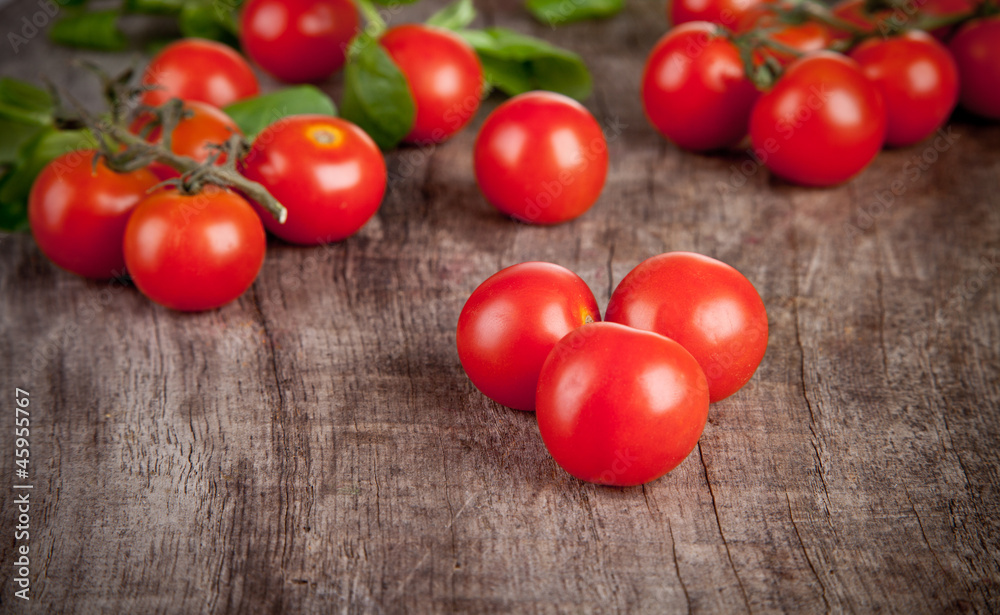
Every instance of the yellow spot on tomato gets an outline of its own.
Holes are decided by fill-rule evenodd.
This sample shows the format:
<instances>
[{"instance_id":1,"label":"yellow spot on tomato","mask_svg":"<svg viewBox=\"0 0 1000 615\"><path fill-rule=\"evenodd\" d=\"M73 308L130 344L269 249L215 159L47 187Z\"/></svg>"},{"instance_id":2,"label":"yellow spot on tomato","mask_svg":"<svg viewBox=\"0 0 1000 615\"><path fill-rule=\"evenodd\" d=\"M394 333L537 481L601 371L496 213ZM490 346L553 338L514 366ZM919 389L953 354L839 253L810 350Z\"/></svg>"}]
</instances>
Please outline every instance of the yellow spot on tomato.
<instances>
[{"instance_id":1,"label":"yellow spot on tomato","mask_svg":"<svg viewBox=\"0 0 1000 615\"><path fill-rule=\"evenodd\" d=\"M325 124L320 124L309 127L306 132L306 136L319 147L332 148L339 146L344 141L344 133L340 128Z\"/></svg>"}]
</instances>

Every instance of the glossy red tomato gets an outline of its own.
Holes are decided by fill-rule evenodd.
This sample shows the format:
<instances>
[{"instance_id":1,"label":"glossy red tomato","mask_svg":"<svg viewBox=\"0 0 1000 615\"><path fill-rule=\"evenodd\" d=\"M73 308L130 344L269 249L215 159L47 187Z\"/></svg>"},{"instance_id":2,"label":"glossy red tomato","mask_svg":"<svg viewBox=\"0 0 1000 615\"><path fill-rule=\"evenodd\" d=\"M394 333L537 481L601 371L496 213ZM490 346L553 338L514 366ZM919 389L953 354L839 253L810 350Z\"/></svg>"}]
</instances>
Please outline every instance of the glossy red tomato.
<instances>
[{"instance_id":1,"label":"glossy red tomato","mask_svg":"<svg viewBox=\"0 0 1000 615\"><path fill-rule=\"evenodd\" d=\"M122 242L128 219L134 208L160 180L146 168L123 174L114 173L101 161L94 171L93 162L96 151L82 150L65 154L51 161L36 178L29 195L28 216L31 230L40 249L54 263L65 270L91 279L108 279L125 274L125 263Z\"/></svg>"},{"instance_id":2,"label":"glossy red tomato","mask_svg":"<svg viewBox=\"0 0 1000 615\"><path fill-rule=\"evenodd\" d=\"M535 409L535 395L542 364L556 343L570 331L587 323L600 320L600 313L593 294L585 282L572 272L553 263L528 262L506 268L486 280L471 294L460 315L457 331L457 344L460 361L473 384L484 394L500 404L520 410L530 411Z\"/></svg>"},{"instance_id":3,"label":"glossy red tomato","mask_svg":"<svg viewBox=\"0 0 1000 615\"><path fill-rule=\"evenodd\" d=\"M503 213L528 223L553 224L564 222L582 215L596 202L604 186L608 168L608 147L602 129L594 118L582 105L567 97L549 92L530 92L510 99L493 111L482 126L474 147L474 165L477 182L486 200Z\"/></svg>"},{"instance_id":4,"label":"glossy red tomato","mask_svg":"<svg viewBox=\"0 0 1000 615\"><path fill-rule=\"evenodd\" d=\"M886 39L869 39L851 51L850 56L860 64L863 74L879 87L885 103L887 118L886 144L896 147L907 146L921 141L932 134L946 122L957 102L959 85L957 68L949 51L933 37L923 31L911 30L899 36Z\"/></svg>"},{"instance_id":5,"label":"glossy red tomato","mask_svg":"<svg viewBox=\"0 0 1000 615\"><path fill-rule=\"evenodd\" d=\"M669 23L675 26L685 23L697 21L705 21L725 26L734 31L743 15L752 8L767 0L669 0L667 4L667 16Z\"/></svg>"},{"instance_id":6,"label":"glossy red tomato","mask_svg":"<svg viewBox=\"0 0 1000 615\"><path fill-rule=\"evenodd\" d=\"M642 81L642 99L647 118L659 132L682 148L701 151L730 147L740 142L747 135L750 114L759 92L748 78L738 49L731 41L717 33L717 26L704 22L690 22L674 28L659 41L648 58Z\"/></svg>"},{"instance_id":7,"label":"glossy red tomato","mask_svg":"<svg viewBox=\"0 0 1000 615\"><path fill-rule=\"evenodd\" d=\"M259 90L258 82L250 66L242 56L226 45L211 41L193 38L180 40L167 46L154 57L146 69L142 81L143 85L155 85L160 87L143 93L142 102L150 106L158 106L172 98L203 102L220 108L242 99L256 95Z\"/></svg>"},{"instance_id":8,"label":"glossy red tomato","mask_svg":"<svg viewBox=\"0 0 1000 615\"><path fill-rule=\"evenodd\" d=\"M760 97L751 115L750 132L755 152L776 175L795 183L810 186L829 186L846 181L864 169L875 157L884 144L887 122L885 107L879 89L864 76L856 62L844 56L831 52L820 52L806 56L792 64L771 91Z\"/></svg>"},{"instance_id":9,"label":"glossy red tomato","mask_svg":"<svg viewBox=\"0 0 1000 615\"><path fill-rule=\"evenodd\" d=\"M418 24L409 24L390 29L381 38L380 43L397 65L407 80L416 105L416 116L413 128L405 140L414 143L439 143L445 141L464 127L474 116L480 105L484 79L483 70L474 49L466 42L451 31Z\"/></svg>"},{"instance_id":10,"label":"glossy red tomato","mask_svg":"<svg viewBox=\"0 0 1000 615\"><path fill-rule=\"evenodd\" d=\"M950 43L949 48L956 61L960 76L960 101L963 107L981 116L992 119L1000 119L1000 49L1000 17L990 17L969 22L958 31Z\"/></svg>"},{"instance_id":11,"label":"glossy red tomato","mask_svg":"<svg viewBox=\"0 0 1000 615\"><path fill-rule=\"evenodd\" d=\"M265 254L266 236L258 216L243 198L230 191L209 186L198 195L186 196L173 189L162 189L149 196L136 208L127 225L124 240L125 261L132 279L141 292L154 301L169 308L182 311L200 311L214 309L235 300L251 286L262 266Z\"/></svg>"},{"instance_id":12,"label":"glossy red tomato","mask_svg":"<svg viewBox=\"0 0 1000 615\"><path fill-rule=\"evenodd\" d=\"M172 133L171 142L171 151L176 154L189 157L199 162L204 162L217 151L213 146L224 144L234 134L243 134L237 124L225 113L212 105L186 100L184 107L189 116L179 122ZM155 162L148 167L162 180L179 177L180 173L171 167L161 163ZM131 126L132 133L139 134L151 119L148 115L141 115ZM147 136L147 140L154 143L162 140L162 128L154 127ZM215 164L222 165L225 161L227 156L221 155Z\"/></svg>"},{"instance_id":13,"label":"glossy red tomato","mask_svg":"<svg viewBox=\"0 0 1000 615\"><path fill-rule=\"evenodd\" d=\"M826 49L837 38L834 30L828 26L817 22L808 20L800 24L784 23L772 4L762 4L749 9L741 19L736 32L744 33L754 29L768 29L768 38L800 53L807 53ZM763 62L764 58L771 56L784 66L796 60L797 56L771 48L763 47L756 51L754 55L756 61ZM790 9L794 5L787 3L780 3L781 8Z\"/></svg>"},{"instance_id":14,"label":"glossy red tomato","mask_svg":"<svg viewBox=\"0 0 1000 615\"><path fill-rule=\"evenodd\" d=\"M731 266L703 255L681 252L671 252L647 259L626 276L614 291L608 307L606 320L661 334L679 343L695 357L707 376L711 400L715 402L732 395L749 381L765 354L768 337L768 325L765 307L755 288L744 276Z\"/></svg>"},{"instance_id":15,"label":"glossy red tomato","mask_svg":"<svg viewBox=\"0 0 1000 615\"><path fill-rule=\"evenodd\" d=\"M293 83L317 82L329 77L342 68L345 62L347 47L353 37L360 32L358 11L351 0L248 0L243 6L240 23L240 38L243 49L251 59L267 72L282 81Z\"/></svg>"},{"instance_id":16,"label":"glossy red tomato","mask_svg":"<svg viewBox=\"0 0 1000 615\"><path fill-rule=\"evenodd\" d=\"M357 232L378 211L387 187L387 172L383 157L377 146L365 132L347 120L321 115L301 115L281 119L258 135L243 163L242 171L246 177L260 183L288 209L287 223L281 224L262 208L257 207L266 227L275 235L289 242L305 245L315 245L343 240Z\"/></svg>"},{"instance_id":17,"label":"glossy red tomato","mask_svg":"<svg viewBox=\"0 0 1000 615\"><path fill-rule=\"evenodd\" d=\"M545 362L540 374L536 400L538 426L545 445L557 463L569 473L583 481L616 486L634 486L657 479L677 466L694 449L706 423L709 401L705 375L691 354L674 341L660 335L611 323L594 323L577 329L558 343Z\"/></svg>"}]
</instances>

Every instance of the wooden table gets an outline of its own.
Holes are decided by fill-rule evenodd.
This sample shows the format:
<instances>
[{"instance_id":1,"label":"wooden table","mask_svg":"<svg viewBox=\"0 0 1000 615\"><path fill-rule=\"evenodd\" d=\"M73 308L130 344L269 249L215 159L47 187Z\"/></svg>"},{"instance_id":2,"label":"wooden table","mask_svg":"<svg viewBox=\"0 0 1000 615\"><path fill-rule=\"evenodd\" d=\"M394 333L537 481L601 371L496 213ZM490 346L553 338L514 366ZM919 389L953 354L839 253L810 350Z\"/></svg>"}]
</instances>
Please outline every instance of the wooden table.
<instances>
[{"instance_id":1,"label":"wooden table","mask_svg":"<svg viewBox=\"0 0 1000 615\"><path fill-rule=\"evenodd\" d=\"M824 191L790 186L751 166L741 174L742 156L700 156L682 152L660 138L645 122L636 89L646 53L666 28L660 2L633 1L615 20L550 29L534 23L510 0L479 1L483 22L547 37L586 56L597 86L588 105L613 136L609 182L597 206L580 220L550 229L525 226L500 217L478 195L469 158L478 123L433 152L407 148L388 155L391 188L378 217L349 241L323 248L301 249L272 241L260 279L242 299L218 311L188 316L157 307L129 287L86 282L50 266L28 235L4 236L0 242L0 391L5 399L0 480L13 485L13 397L17 386L31 394L31 612L686 612L995 612L1000 610L1000 315L1000 127L959 120L946 140L884 153L856 181ZM669 250L699 251L733 264L754 282L768 307L771 336L767 356L748 387L713 407L698 449L671 474L646 486L617 490L578 482L556 466L542 445L533 415L497 406L475 391L458 363L454 330L464 300L481 281L504 266L528 260L555 261L581 274L605 306L614 285L641 259ZM0 62L3 74L35 78L40 71L95 98L90 80L66 67L70 53L39 39ZM2 611L18 612L25 607L13 598L15 492L2 488ZM3 24L35 11L33 3L19 1L1 12ZM429 0L394 19L426 16L437 3ZM86 54L116 68L128 58Z\"/></svg>"}]
</instances>

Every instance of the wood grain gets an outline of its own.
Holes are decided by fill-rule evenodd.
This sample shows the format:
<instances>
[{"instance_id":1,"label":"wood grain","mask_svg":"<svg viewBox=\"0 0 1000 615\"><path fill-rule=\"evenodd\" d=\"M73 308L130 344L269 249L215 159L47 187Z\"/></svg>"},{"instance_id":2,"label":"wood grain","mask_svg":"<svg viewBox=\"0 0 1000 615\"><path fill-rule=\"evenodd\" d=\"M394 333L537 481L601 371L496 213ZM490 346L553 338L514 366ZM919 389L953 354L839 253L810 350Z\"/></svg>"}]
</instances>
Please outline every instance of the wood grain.
<instances>
[{"instance_id":1,"label":"wood grain","mask_svg":"<svg viewBox=\"0 0 1000 615\"><path fill-rule=\"evenodd\" d=\"M379 215L353 239L310 250L272 242L261 277L241 300L216 312L187 316L156 307L131 288L85 282L50 266L29 236L0 236L0 392L10 410L14 386L32 394L32 602L27 607L12 597L14 497L4 487L0 509L0 611L66 613L395 612L991 612L1000 611L1000 460L995 449L1000 437L1000 128L960 119L944 152L929 143L882 154L860 178L840 187L814 191L783 184L759 168L743 176L741 155L705 157L677 151L646 126L636 91L645 55L666 27L660 2L634 2L615 20L550 29L530 21L514 1L478 1L483 25L501 25L548 38L583 54L595 75L596 92L587 104L613 137L609 183L598 205L579 221L549 229L516 224L497 215L477 194L469 156L478 123L434 151L406 149L388 155L391 188ZM480 395L463 374L454 349L454 327L465 299L477 284L503 266L527 260L552 260L579 272L606 306L613 286L641 259L669 250L695 250L729 262L754 281L768 308L771 334L767 357L752 382L737 395L714 406L700 446L674 473L644 487L613 489L579 483L558 468L544 450L533 416L498 406ZM42 72L94 99L96 90L65 64L71 53L39 39L0 60L2 74L31 78ZM15 2L0 11L6 25L35 10L30 2ZM392 18L421 18L442 3L429 0ZM905 190L888 207L875 205L897 179ZM3 418L2 451L13 449L12 418ZM13 484L13 465L0 460L0 483ZM129 58L87 54L115 68Z\"/></svg>"}]
</instances>

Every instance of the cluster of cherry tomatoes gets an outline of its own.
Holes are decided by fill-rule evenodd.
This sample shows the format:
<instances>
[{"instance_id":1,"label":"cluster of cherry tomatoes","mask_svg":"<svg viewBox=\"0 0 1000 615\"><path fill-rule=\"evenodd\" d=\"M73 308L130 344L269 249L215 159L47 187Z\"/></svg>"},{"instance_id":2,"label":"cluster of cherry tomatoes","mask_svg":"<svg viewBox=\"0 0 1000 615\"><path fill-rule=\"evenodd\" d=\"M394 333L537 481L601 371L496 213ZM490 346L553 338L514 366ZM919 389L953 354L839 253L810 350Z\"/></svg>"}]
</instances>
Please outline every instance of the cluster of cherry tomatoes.
<instances>
[{"instance_id":1,"label":"cluster of cherry tomatoes","mask_svg":"<svg viewBox=\"0 0 1000 615\"><path fill-rule=\"evenodd\" d=\"M345 119L323 115L284 116L257 133L238 161L229 161L220 146L242 131L222 108L258 96L259 84L249 63L239 53L221 43L187 38L166 47L152 59L143 74L142 110L128 128L134 135L208 167L226 165L258 184L287 209L287 219L281 220L239 190L213 184L190 186L179 171L159 160L137 170L115 174L96 150L72 152L54 160L36 180L29 201L29 223L41 249L58 266L89 278L107 279L128 274L141 292L162 305L185 312L213 309L234 300L250 287L263 265L266 245L265 229L284 241L305 246L341 241L357 232L378 210L387 188L387 168L380 149L366 132ZM608 164L607 143L594 117L575 100L549 92L529 92L505 102L488 117L475 144L475 175L486 199L504 213L526 221L544 224L562 222L582 214L597 200L605 180ZM473 48L450 30L409 23L387 30L378 40L405 77L415 104L415 119L406 141L421 145L442 143L467 125L477 111L484 92L484 71ZM343 66L347 46L358 29L358 12L350 0L307 0L296 2L248 1L242 14L242 45L251 58L274 77L291 82L323 79ZM184 111L165 136L159 111L178 98Z\"/></svg>"},{"instance_id":2,"label":"cluster of cherry tomatoes","mask_svg":"<svg viewBox=\"0 0 1000 615\"><path fill-rule=\"evenodd\" d=\"M731 396L749 381L765 354L769 332L765 306L753 285L732 266L694 253L673 252L650 258L628 273L612 294L603 323L593 292L579 276L557 264L529 262L506 268L486 280L472 293L461 312L456 333L460 361L473 384L492 400L512 408L535 412L543 441L557 463L575 477L595 483L623 486L644 484L674 469L694 448L706 424L709 403Z\"/></svg>"},{"instance_id":3,"label":"cluster of cherry tomatoes","mask_svg":"<svg viewBox=\"0 0 1000 615\"><path fill-rule=\"evenodd\" d=\"M650 121L664 136L686 150L707 151L740 146L749 134L751 157L787 180L804 185L826 186L844 182L863 170L884 146L901 147L921 142L941 128L959 101L969 112L1000 120L1000 17L972 18L987 11L973 0L920 0L899 8L866 12L866 0L844 0L830 9L812 3L712 0L675 0L668 4L668 15L675 26L657 44L648 58L642 82L643 105ZM931 28L931 33L910 26Z\"/></svg>"}]
</instances>

